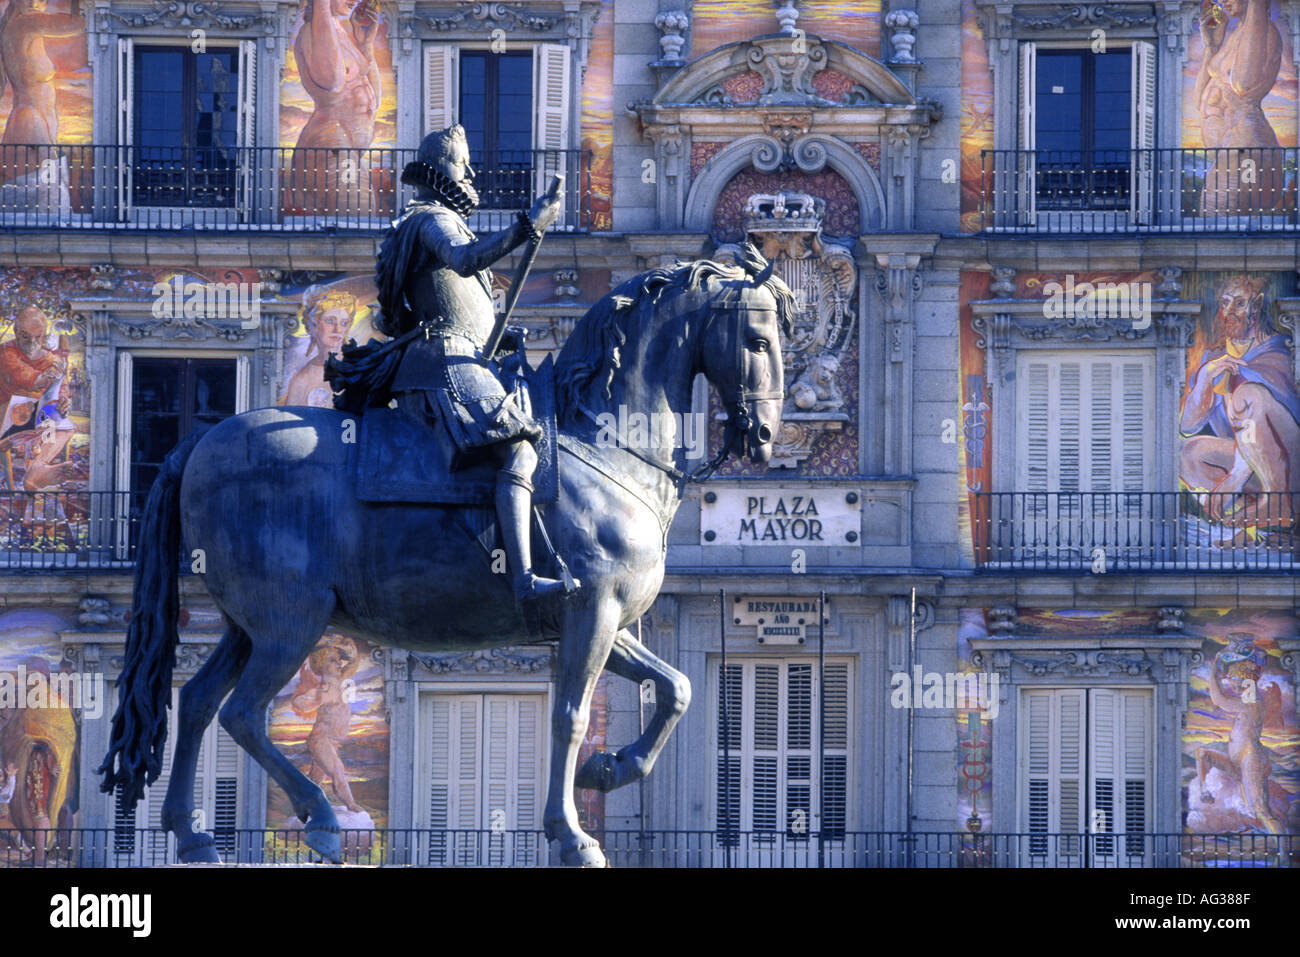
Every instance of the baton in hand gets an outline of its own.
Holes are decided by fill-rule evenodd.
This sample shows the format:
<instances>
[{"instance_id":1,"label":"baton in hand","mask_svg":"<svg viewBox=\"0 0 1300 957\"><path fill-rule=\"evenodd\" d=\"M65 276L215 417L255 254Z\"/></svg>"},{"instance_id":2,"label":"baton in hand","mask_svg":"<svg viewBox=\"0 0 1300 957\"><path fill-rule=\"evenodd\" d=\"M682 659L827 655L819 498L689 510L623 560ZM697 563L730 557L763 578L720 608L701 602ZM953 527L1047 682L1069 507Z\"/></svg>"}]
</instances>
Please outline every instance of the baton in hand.
<instances>
[{"instance_id":1,"label":"baton in hand","mask_svg":"<svg viewBox=\"0 0 1300 957\"><path fill-rule=\"evenodd\" d=\"M504 309L497 322L496 329L484 354L489 359L495 355L505 331L507 323L521 293L526 278L537 256L542 238L543 233L529 240L506 297ZM563 173L556 173L552 177L546 191L543 195L549 202L556 202L560 197L565 178Z\"/></svg>"}]
</instances>

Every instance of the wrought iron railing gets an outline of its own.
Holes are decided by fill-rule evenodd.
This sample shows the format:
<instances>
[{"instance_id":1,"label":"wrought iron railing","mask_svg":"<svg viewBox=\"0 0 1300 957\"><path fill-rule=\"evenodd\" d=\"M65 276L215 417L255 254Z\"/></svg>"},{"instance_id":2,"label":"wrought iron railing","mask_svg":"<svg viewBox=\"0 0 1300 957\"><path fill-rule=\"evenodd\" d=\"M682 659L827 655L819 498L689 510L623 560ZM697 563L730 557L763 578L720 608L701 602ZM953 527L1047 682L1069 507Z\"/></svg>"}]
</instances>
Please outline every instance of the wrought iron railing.
<instances>
[{"instance_id":1,"label":"wrought iron railing","mask_svg":"<svg viewBox=\"0 0 1300 957\"><path fill-rule=\"evenodd\" d=\"M1096 573L1112 571L1170 572L1291 572L1300 567L1295 521L1300 505L1300 492L1181 492L994 492L973 494L972 519L976 564L985 570Z\"/></svg>"},{"instance_id":2,"label":"wrought iron railing","mask_svg":"<svg viewBox=\"0 0 1300 957\"><path fill-rule=\"evenodd\" d=\"M415 193L399 181L403 169L415 156L415 150L252 147L171 147L72 145L33 146L0 143L0 229L175 230L234 231L375 231L386 227ZM564 173L563 210L553 229L579 232L590 227L590 152L581 150L508 150L476 157L476 185L482 202L469 221L480 232L503 228L544 189L553 173Z\"/></svg>"},{"instance_id":3,"label":"wrought iron railing","mask_svg":"<svg viewBox=\"0 0 1300 957\"><path fill-rule=\"evenodd\" d=\"M712 830L608 830L598 834L610 864L623 867L873 867L954 868L1083 867L1102 868L1300 867L1300 835L1236 834L1086 834L930 832L913 833L845 831L823 839L815 832L795 837L779 832L743 832L733 847ZM553 863L551 847L540 830L343 830L342 845L345 863L375 866L436 867L540 867ZM177 863L175 841L163 829L84 828L41 831L0 830L0 867L156 867ZM320 857L304 843L301 830L218 829L213 836L224 863L252 865L321 863Z\"/></svg>"},{"instance_id":4,"label":"wrought iron railing","mask_svg":"<svg viewBox=\"0 0 1300 957\"><path fill-rule=\"evenodd\" d=\"M1299 150L1292 147L1253 147L1069 151L1049 150L984 150L981 155L982 230L989 231L1038 232L1193 232L1294 230L1300 227L1296 197Z\"/></svg>"},{"instance_id":5,"label":"wrought iron railing","mask_svg":"<svg viewBox=\"0 0 1300 957\"><path fill-rule=\"evenodd\" d=\"M0 569L129 569L134 565L139 518L148 490L137 492L51 492L0 491Z\"/></svg>"}]
</instances>

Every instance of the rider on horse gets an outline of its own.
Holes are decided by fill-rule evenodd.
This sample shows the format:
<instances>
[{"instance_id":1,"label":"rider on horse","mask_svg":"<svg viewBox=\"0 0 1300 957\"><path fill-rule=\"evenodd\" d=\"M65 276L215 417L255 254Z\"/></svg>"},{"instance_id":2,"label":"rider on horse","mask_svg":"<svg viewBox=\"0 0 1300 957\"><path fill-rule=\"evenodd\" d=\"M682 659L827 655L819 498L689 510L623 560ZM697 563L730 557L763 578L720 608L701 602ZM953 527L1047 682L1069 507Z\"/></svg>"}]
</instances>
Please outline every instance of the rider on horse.
<instances>
[{"instance_id":1,"label":"rider on horse","mask_svg":"<svg viewBox=\"0 0 1300 957\"><path fill-rule=\"evenodd\" d=\"M494 337L496 323L490 265L530 239L537 239L558 215L558 202L542 196L509 227L479 240L464 220L478 205L465 130L458 125L425 136L415 161L406 166L401 180L417 190L379 252L376 278L382 315L380 331L395 338L422 324L425 333L412 339L405 349L389 388L400 408L441 421L457 448L456 465L487 457L498 465L495 504L516 597L523 601L563 592L565 583L533 574L530 550L533 475L539 460L533 444L542 436L539 426L500 381L485 352Z\"/></svg>"}]
</instances>

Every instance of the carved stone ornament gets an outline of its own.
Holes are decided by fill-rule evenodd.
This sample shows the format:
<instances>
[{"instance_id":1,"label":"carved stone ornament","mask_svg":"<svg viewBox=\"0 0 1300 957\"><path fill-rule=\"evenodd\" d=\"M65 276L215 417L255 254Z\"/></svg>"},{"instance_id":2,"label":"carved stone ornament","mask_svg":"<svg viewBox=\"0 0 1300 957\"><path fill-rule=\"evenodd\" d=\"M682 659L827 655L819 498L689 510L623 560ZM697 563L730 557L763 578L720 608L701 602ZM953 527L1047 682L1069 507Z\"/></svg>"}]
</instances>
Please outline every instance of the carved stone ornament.
<instances>
[{"instance_id":1,"label":"carved stone ornament","mask_svg":"<svg viewBox=\"0 0 1300 957\"><path fill-rule=\"evenodd\" d=\"M431 30L442 32L469 29L491 30L497 28L545 32L552 30L565 20L564 16L545 16L529 10L526 3L476 2L462 5L460 10L446 16L425 18L425 22Z\"/></svg>"},{"instance_id":2,"label":"carved stone ornament","mask_svg":"<svg viewBox=\"0 0 1300 957\"><path fill-rule=\"evenodd\" d=\"M689 17L685 12L678 10L660 12L655 19L655 25L661 34L659 42L663 61L672 62L680 61L682 49L686 41L685 32L689 25Z\"/></svg>"},{"instance_id":3,"label":"carved stone ornament","mask_svg":"<svg viewBox=\"0 0 1300 957\"><path fill-rule=\"evenodd\" d=\"M885 25L891 29L891 42L894 52L891 62L902 63L916 63L913 49L916 39L915 31L919 25L919 17L914 11L899 9L890 11L885 18Z\"/></svg>"},{"instance_id":4,"label":"carved stone ornament","mask_svg":"<svg viewBox=\"0 0 1300 957\"><path fill-rule=\"evenodd\" d=\"M489 648L462 653L438 654L411 653L410 657L434 674L460 673L479 674L504 674L508 672L534 674L549 671L552 665L553 653L550 648L523 648Z\"/></svg>"},{"instance_id":5,"label":"carved stone ornament","mask_svg":"<svg viewBox=\"0 0 1300 957\"><path fill-rule=\"evenodd\" d=\"M812 454L813 444L822 433L840 431L849 420L845 397L838 383L841 355L852 341L857 271L849 246L823 237L824 199L787 189L778 193L750 195L745 206L746 237L773 263L776 272L794 292L798 306L792 337L782 344L787 393L770 467L794 467ZM735 255L737 248L730 244L718 247L719 256Z\"/></svg>"},{"instance_id":6,"label":"carved stone ornament","mask_svg":"<svg viewBox=\"0 0 1300 957\"><path fill-rule=\"evenodd\" d=\"M226 13L221 6L196 0L155 0L149 9L137 11L120 8L105 8L100 14L108 22L135 29L152 26L209 28L216 27L232 30L244 30L269 18L273 20L275 14L263 12L245 15L231 15Z\"/></svg>"},{"instance_id":7,"label":"carved stone ornament","mask_svg":"<svg viewBox=\"0 0 1300 957\"><path fill-rule=\"evenodd\" d=\"M1077 28L1150 26L1155 24L1156 18L1150 4L1110 3L1064 4L1030 8L1034 12L1016 13L1013 18L1016 25L1027 30L1044 30Z\"/></svg>"}]
</instances>

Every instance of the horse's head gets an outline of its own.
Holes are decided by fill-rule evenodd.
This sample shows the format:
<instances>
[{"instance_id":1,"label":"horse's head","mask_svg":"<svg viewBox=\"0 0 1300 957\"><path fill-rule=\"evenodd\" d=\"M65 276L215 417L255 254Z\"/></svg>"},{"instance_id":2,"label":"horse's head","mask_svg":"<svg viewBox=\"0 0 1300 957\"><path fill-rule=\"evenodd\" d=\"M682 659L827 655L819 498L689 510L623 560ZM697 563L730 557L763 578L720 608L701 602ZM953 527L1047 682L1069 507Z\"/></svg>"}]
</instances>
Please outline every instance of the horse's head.
<instances>
[{"instance_id":1,"label":"horse's head","mask_svg":"<svg viewBox=\"0 0 1300 957\"><path fill-rule=\"evenodd\" d=\"M790 334L795 306L793 294L753 246L745 243L739 264L744 274L734 279L714 279L706 324L697 346L697 367L718 390L729 415L726 447L762 465L771 457L773 443L780 428L784 394L781 333Z\"/></svg>"}]
</instances>

